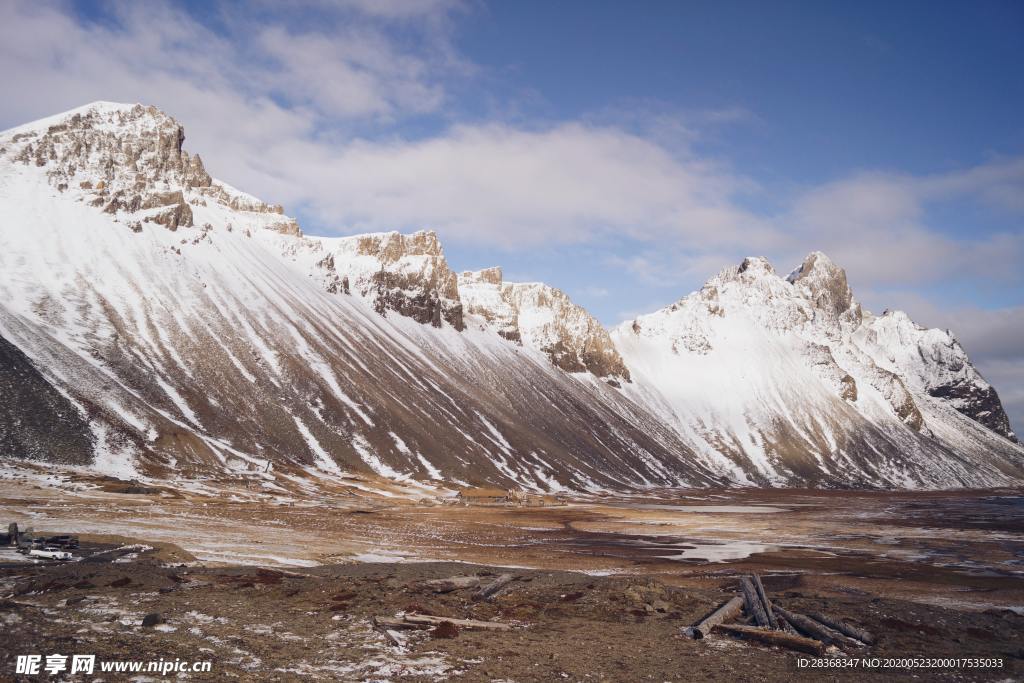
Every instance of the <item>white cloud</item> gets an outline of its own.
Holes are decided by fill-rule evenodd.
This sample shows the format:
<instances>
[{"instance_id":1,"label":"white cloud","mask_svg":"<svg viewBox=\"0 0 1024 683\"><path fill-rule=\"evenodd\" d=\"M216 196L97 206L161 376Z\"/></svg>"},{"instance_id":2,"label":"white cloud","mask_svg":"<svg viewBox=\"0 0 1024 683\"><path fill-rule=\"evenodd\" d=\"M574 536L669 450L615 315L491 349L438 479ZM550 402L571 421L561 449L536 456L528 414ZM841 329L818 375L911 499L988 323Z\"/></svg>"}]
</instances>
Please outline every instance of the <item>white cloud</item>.
<instances>
[{"instance_id":1,"label":"white cloud","mask_svg":"<svg viewBox=\"0 0 1024 683\"><path fill-rule=\"evenodd\" d=\"M846 268L854 281L871 287L931 283L952 277L1015 280L1022 278L1019 265L1024 256L1024 231L1020 228L982 235L961 231L956 238L929 226L926 217L929 206L952 200L996 205L1006 211L1024 210L1024 204L1016 198L1024 195L1024 159L993 162L946 174L920 177L882 173L863 174L811 189L799 196L777 223L788 228L787 238L793 246L785 254L794 261L811 248L820 249Z\"/></svg>"},{"instance_id":2,"label":"white cloud","mask_svg":"<svg viewBox=\"0 0 1024 683\"><path fill-rule=\"evenodd\" d=\"M502 125L456 126L441 136L413 142L403 140L381 143L358 141L304 160L315 170L303 185L306 200L326 219L351 229L411 228L426 225L452 239L493 245L530 247L545 244L585 242L608 237L677 240L690 236L705 238L708 230L722 240L735 240L757 219L730 204L738 181L706 162L679 160L646 140L617 129L570 123L539 130L525 130Z\"/></svg>"},{"instance_id":3,"label":"white cloud","mask_svg":"<svg viewBox=\"0 0 1024 683\"><path fill-rule=\"evenodd\" d=\"M400 116L434 110L442 104L445 95L439 80L453 64L443 33L425 29L418 52L405 51L374 23L353 18L319 27L289 28L284 24L263 25L232 14L233 29L241 35L221 35L206 28L185 11L168 4L153 2L111 5L113 20L105 23L81 22L64 10L64 5L5 3L0 6L0 80L6 91L20 96L5 99L0 115L12 125L99 99L155 104L185 121L191 134L216 128L218 134L209 136L208 156L225 157L238 151L235 141L258 144L267 140L308 140L318 126L328 121L336 125L368 118Z\"/></svg>"}]
</instances>

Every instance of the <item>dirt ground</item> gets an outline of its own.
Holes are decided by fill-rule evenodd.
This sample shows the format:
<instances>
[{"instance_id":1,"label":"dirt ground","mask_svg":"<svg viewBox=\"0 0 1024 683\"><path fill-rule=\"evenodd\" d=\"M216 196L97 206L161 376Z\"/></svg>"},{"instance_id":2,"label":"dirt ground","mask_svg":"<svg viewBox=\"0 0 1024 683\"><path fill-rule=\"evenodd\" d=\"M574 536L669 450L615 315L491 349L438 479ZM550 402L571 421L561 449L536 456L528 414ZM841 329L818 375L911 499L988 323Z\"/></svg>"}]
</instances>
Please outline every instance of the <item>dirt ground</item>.
<instances>
[{"instance_id":1,"label":"dirt ground","mask_svg":"<svg viewBox=\"0 0 1024 683\"><path fill-rule=\"evenodd\" d=\"M92 653L101 660L211 660L212 674L190 674L191 680L512 680L516 681L855 680L1021 680L1024 668L1024 497L1020 491L917 493L784 491L662 491L639 497L595 497L544 508L482 507L439 504L436 496L385 496L347 492L273 497L190 487L125 494L125 487L75 476L0 478L0 519L54 533L83 533L82 561L65 564L32 564L0 556L0 615L6 640L0 672L11 673L15 654ZM739 575L760 573L770 597L793 612L825 611L876 633L876 645L850 654L897 668L822 671L797 667L800 654L716 635L695 643L680 631L735 594ZM513 625L511 632L461 630L449 639L431 631L405 631L405 647L394 647L371 620L407 612L503 622ZM470 589L438 595L421 583L428 578L513 573L517 579L491 601L473 602ZM906 668L905 658L999 659L993 668ZM162 623L142 627L144 617L155 612Z\"/></svg>"}]
</instances>

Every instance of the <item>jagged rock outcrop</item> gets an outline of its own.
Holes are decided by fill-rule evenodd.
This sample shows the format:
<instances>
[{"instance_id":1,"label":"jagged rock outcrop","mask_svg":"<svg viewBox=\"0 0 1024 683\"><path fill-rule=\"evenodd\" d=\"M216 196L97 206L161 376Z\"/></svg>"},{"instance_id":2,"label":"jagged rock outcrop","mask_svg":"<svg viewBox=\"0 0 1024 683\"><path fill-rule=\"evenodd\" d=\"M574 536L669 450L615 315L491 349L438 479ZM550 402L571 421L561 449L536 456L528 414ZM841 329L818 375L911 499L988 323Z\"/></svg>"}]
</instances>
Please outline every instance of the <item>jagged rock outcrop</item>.
<instances>
[{"instance_id":1,"label":"jagged rock outcrop","mask_svg":"<svg viewBox=\"0 0 1024 683\"><path fill-rule=\"evenodd\" d=\"M51 119L9 131L10 149L5 152L17 163L44 168L49 182L61 192L71 191L79 194L82 201L129 224L135 232L144 223L154 223L173 231L194 226L193 206L205 206L210 200L240 212L273 215L253 220L251 227L268 229L294 236L302 235L297 222L283 215L282 206L268 204L212 179L199 155L190 155L183 147L185 132L180 123L155 107L104 102L96 102Z\"/></svg>"},{"instance_id":2,"label":"jagged rock outcrop","mask_svg":"<svg viewBox=\"0 0 1024 683\"><path fill-rule=\"evenodd\" d=\"M391 311L435 327L442 327L442 320L458 330L464 329L462 303L460 299L456 274L448 266L438 237L434 231L419 231L410 235L404 235L397 232L377 233L338 238L308 238L315 250L324 255L315 263L322 273L327 289L333 292L355 292L368 299L379 314Z\"/></svg>"},{"instance_id":3,"label":"jagged rock outcrop","mask_svg":"<svg viewBox=\"0 0 1024 683\"><path fill-rule=\"evenodd\" d=\"M464 271L458 275L459 291L463 301L465 315L476 318L482 329L490 329L506 339L518 343L522 341L518 323L518 311L503 294L503 275L501 267L492 267L476 271Z\"/></svg>"},{"instance_id":4,"label":"jagged rock outcrop","mask_svg":"<svg viewBox=\"0 0 1024 683\"><path fill-rule=\"evenodd\" d=\"M556 366L568 372L588 372L615 383L620 380L629 381L629 373L604 327L584 309L573 302L562 291L540 283L503 283L501 269L496 267L474 272L467 271L459 275L459 289L467 314L477 317L482 328L493 330L503 337L546 353Z\"/></svg>"},{"instance_id":5,"label":"jagged rock outcrop","mask_svg":"<svg viewBox=\"0 0 1024 683\"><path fill-rule=\"evenodd\" d=\"M815 251L808 255L799 267L792 271L787 278L813 305L812 309L816 317L823 317L825 327L831 331L835 330L838 322L839 329L848 331L861 323L862 313L860 304L855 301L844 270L836 265L824 253Z\"/></svg>"},{"instance_id":6,"label":"jagged rock outcrop","mask_svg":"<svg viewBox=\"0 0 1024 683\"><path fill-rule=\"evenodd\" d=\"M808 342L803 350L807 361L815 372L830 385L837 395L849 402L856 402L858 396L856 379L837 364L829 346L812 342Z\"/></svg>"},{"instance_id":7,"label":"jagged rock outcrop","mask_svg":"<svg viewBox=\"0 0 1024 683\"><path fill-rule=\"evenodd\" d=\"M181 188L211 188L212 181L199 156L191 156L183 150L184 130L175 120L153 107L115 105L97 102L40 131L26 131L12 136L12 142L20 143L20 149L13 154L16 161L45 168L51 183L62 191L74 186L93 196L87 201L111 214L145 212L145 220L160 224L172 230L192 226L192 213L182 193Z\"/></svg>"},{"instance_id":8,"label":"jagged rock outcrop","mask_svg":"<svg viewBox=\"0 0 1024 683\"><path fill-rule=\"evenodd\" d=\"M886 311L881 316L869 318L858 338L878 365L897 373L913 388L947 403L963 414L1010 439L1016 439L996 391L981 375L971 363L965 351L949 330L928 329L916 324L903 311Z\"/></svg>"}]
</instances>

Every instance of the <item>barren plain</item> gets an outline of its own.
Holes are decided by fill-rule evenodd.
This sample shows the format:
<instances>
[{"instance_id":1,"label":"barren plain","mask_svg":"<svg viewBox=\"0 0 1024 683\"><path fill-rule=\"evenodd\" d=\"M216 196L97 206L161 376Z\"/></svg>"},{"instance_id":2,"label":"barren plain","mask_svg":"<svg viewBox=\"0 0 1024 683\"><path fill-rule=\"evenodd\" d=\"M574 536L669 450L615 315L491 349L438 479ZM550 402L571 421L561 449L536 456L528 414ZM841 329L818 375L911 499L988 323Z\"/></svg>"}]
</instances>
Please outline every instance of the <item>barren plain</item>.
<instances>
[{"instance_id":1,"label":"barren plain","mask_svg":"<svg viewBox=\"0 0 1024 683\"><path fill-rule=\"evenodd\" d=\"M312 676L338 680L726 680L833 679L1016 680L1024 670L1024 492L1009 489L967 492L891 492L739 489L650 491L642 495L569 496L544 507L459 505L444 491L390 489L365 480L307 490L298 484L270 492L214 482L143 486L79 473L54 474L21 466L0 478L0 519L38 532L80 534L83 560L64 564L27 562L9 550L0 551L0 616L10 637L0 665L7 676L18 653L95 653L108 659L211 659L214 671L192 679L299 680ZM702 641L686 640L680 631L735 594L738 576L759 573L771 598L792 610L835 614L877 634L878 643L853 655L895 661L907 658L982 658L1001 662L991 667L798 668L799 653L759 646L718 633ZM372 620L412 612L458 619L492 620L513 626L510 631L405 631L398 647ZM424 581L454 576L490 577L510 572L515 579L491 600L473 601L468 591L434 592ZM142 618L155 612L162 623L144 628Z\"/></svg>"}]
</instances>

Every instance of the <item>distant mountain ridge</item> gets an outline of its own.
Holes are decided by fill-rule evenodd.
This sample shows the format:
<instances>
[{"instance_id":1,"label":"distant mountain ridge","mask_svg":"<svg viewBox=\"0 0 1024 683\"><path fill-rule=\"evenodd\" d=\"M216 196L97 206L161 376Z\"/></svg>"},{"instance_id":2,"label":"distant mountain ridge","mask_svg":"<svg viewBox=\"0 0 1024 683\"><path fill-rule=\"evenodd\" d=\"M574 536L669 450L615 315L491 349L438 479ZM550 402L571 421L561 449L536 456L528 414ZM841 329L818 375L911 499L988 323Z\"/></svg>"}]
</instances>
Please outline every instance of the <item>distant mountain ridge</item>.
<instances>
[{"instance_id":1,"label":"distant mountain ridge","mask_svg":"<svg viewBox=\"0 0 1024 683\"><path fill-rule=\"evenodd\" d=\"M184 130L173 118L150 106L97 103L0 133L0 335L5 343L0 376L32 376L45 400L15 399L0 412L0 458L47 460L129 475L251 477L273 486L260 472L306 480L360 476L396 481L513 484L544 491L725 484L899 487L993 486L1024 482L1024 457L994 388L981 377L951 333L921 328L900 312L871 315L856 302L842 269L816 251L786 278L762 258L747 258L670 307L607 330L561 291L540 283L507 283L499 268L456 274L449 266L435 232L381 233L334 238L308 236L278 205L267 204L209 176L200 157L184 151ZM60 444L21 424L38 412L60 412L65 431Z\"/></svg>"}]
</instances>

